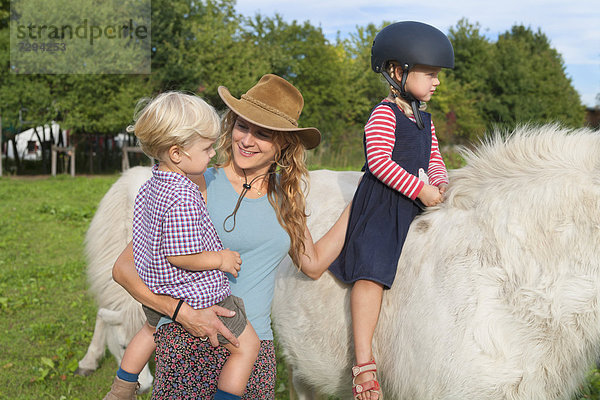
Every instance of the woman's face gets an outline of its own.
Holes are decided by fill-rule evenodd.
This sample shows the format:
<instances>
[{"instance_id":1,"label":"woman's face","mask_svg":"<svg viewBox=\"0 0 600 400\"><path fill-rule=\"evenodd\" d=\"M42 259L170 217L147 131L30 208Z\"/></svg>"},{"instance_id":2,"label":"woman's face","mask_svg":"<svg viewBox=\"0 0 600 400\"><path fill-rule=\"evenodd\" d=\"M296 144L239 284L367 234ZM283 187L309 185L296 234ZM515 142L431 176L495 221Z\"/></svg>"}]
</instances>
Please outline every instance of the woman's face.
<instances>
[{"instance_id":1,"label":"woman's face","mask_svg":"<svg viewBox=\"0 0 600 400\"><path fill-rule=\"evenodd\" d=\"M237 168L244 169L251 174L266 173L275 160L275 155L277 151L275 143L273 141L273 132L257 126L245 120L238 115L232 131L232 160Z\"/></svg>"}]
</instances>

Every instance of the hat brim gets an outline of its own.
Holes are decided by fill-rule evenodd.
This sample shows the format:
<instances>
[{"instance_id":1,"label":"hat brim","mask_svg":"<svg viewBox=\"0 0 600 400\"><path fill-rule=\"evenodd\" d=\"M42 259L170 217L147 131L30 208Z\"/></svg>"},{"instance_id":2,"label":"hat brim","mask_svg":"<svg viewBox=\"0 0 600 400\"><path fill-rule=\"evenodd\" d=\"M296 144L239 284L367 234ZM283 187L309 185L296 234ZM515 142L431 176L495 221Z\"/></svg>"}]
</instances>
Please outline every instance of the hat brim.
<instances>
[{"instance_id":1,"label":"hat brim","mask_svg":"<svg viewBox=\"0 0 600 400\"><path fill-rule=\"evenodd\" d=\"M269 130L294 133L298 135L306 149L312 149L318 146L321 140L321 134L319 130L313 127L305 128L300 128L294 125L287 119L243 99L238 99L231 95L228 89L223 86L218 86L218 93L221 98L227 107L250 123Z\"/></svg>"}]
</instances>

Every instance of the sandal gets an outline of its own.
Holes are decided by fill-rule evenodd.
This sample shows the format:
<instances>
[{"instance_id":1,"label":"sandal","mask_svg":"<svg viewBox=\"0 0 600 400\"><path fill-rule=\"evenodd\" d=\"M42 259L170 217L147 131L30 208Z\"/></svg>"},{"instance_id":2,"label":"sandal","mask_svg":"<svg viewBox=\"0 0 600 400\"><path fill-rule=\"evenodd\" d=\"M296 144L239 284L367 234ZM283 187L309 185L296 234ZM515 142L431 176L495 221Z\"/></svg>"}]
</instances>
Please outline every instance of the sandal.
<instances>
[{"instance_id":1,"label":"sandal","mask_svg":"<svg viewBox=\"0 0 600 400\"><path fill-rule=\"evenodd\" d=\"M376 373L377 369L376 364L374 360L363 364L356 365L352 367L352 375L353 395L355 400L363 393L368 391L372 391L377 392L378 396L378 400L383 400L381 389L379 383L376 378ZM355 381L357 376L366 372L371 372L373 375L373 379L360 384L356 384Z\"/></svg>"}]
</instances>

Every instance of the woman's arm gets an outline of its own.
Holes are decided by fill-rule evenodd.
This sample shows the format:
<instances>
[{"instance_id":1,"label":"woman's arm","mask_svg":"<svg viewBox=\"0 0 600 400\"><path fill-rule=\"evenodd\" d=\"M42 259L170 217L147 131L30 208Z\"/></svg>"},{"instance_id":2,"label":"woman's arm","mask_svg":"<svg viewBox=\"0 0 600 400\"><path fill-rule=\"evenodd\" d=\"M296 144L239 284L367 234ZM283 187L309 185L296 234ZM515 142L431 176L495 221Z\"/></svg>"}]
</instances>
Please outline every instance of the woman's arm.
<instances>
[{"instance_id":1,"label":"woman's arm","mask_svg":"<svg viewBox=\"0 0 600 400\"><path fill-rule=\"evenodd\" d=\"M305 254L300 254L301 271L311 278L316 280L320 277L340 253L344 243L349 218L351 203L349 203L335 223L325 235L314 244L311 234L306 226L305 231L305 236L304 240L305 248Z\"/></svg>"},{"instance_id":2,"label":"woman's arm","mask_svg":"<svg viewBox=\"0 0 600 400\"><path fill-rule=\"evenodd\" d=\"M169 317L173 315L179 301L167 295L159 295L152 292L139 276L134 266L132 242L130 242L115 262L112 272L113 279L122 286L139 302ZM218 306L195 310L186 303L183 303L176 319L190 334L199 337L209 337L213 346L218 346L217 333L221 334L232 343L237 346L239 343L237 339L224 325L217 316L224 316L229 317L233 316L234 312Z\"/></svg>"}]
</instances>

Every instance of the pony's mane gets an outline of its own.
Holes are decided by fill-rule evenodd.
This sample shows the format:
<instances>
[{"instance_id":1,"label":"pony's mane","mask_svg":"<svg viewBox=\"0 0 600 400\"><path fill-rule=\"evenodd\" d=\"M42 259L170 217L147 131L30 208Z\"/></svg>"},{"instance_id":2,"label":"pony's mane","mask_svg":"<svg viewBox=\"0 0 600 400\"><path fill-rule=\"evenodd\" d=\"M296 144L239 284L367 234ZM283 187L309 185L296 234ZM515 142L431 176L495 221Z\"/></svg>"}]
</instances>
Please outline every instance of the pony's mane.
<instances>
[{"instance_id":1,"label":"pony's mane","mask_svg":"<svg viewBox=\"0 0 600 400\"><path fill-rule=\"evenodd\" d=\"M563 127L557 124L539 126L529 125L520 126L510 133L497 130L482 141L476 150L461 149L461 155L466 159L466 167L450 171L450 186L448 194L448 202L459 207L471 206L476 196L484 196L489 193L501 194L510 191L521 191L525 196L529 187L537 185L566 185L582 179L597 180L600 157L600 133L587 128L573 129Z\"/></svg>"}]
</instances>

